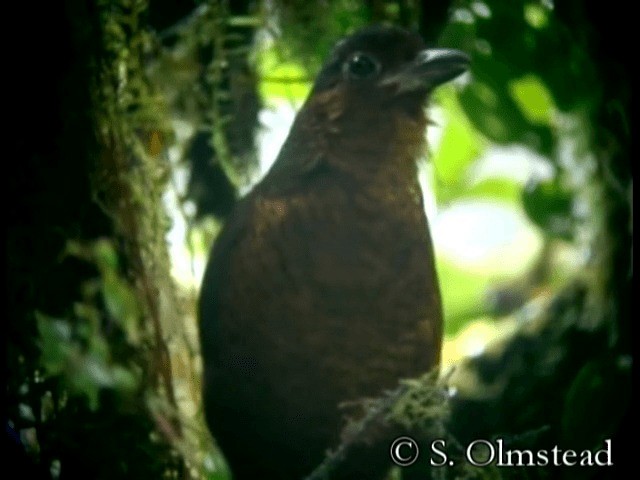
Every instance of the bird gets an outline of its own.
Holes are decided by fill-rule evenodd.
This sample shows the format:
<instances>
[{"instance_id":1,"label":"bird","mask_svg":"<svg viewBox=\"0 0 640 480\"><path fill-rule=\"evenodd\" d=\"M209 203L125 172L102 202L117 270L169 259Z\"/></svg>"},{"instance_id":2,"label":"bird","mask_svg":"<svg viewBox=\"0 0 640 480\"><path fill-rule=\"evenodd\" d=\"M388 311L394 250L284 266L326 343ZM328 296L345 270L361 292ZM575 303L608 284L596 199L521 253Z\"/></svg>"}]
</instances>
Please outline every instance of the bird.
<instances>
[{"instance_id":1,"label":"bird","mask_svg":"<svg viewBox=\"0 0 640 480\"><path fill-rule=\"evenodd\" d=\"M459 49L428 48L418 33L392 26L373 25L338 41L317 77L273 165L259 183L237 203L213 245L201 285L199 303L199 326L203 368L203 404L207 425L224 456L235 480L259 479L288 480L305 478L323 459L328 451L338 445L345 420L342 404L376 396L397 385L399 380L420 375L439 365L443 330L442 306L431 239L417 175L417 159L425 152L426 104L434 88L461 75L469 66L469 57ZM376 461L354 464L344 478L379 478L385 472ZM390 467L386 452L380 461Z\"/></svg>"}]
</instances>

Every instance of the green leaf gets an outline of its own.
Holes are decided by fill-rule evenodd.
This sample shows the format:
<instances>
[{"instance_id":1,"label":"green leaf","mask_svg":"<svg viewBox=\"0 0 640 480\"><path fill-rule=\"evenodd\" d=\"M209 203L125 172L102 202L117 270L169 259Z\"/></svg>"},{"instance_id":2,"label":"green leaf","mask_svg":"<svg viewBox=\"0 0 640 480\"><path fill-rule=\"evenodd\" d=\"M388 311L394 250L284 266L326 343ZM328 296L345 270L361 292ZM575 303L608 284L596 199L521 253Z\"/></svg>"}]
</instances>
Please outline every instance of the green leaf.
<instances>
[{"instance_id":1,"label":"green leaf","mask_svg":"<svg viewBox=\"0 0 640 480\"><path fill-rule=\"evenodd\" d=\"M461 95L461 99L465 112L479 131L490 139L497 143L504 144L516 141L524 127L518 111L512 107L503 94L498 94L496 89L488 84L478 80L471 84Z\"/></svg>"},{"instance_id":2,"label":"green leaf","mask_svg":"<svg viewBox=\"0 0 640 480\"><path fill-rule=\"evenodd\" d=\"M112 369L112 374L114 383L117 389L123 391L133 391L137 387L138 383L138 379L134 373L130 370L118 365L114 365Z\"/></svg>"},{"instance_id":3,"label":"green leaf","mask_svg":"<svg viewBox=\"0 0 640 480\"><path fill-rule=\"evenodd\" d=\"M623 357L593 360L585 365L579 372L573 381L565 398L564 408L562 416L562 433L565 444L576 450L591 448L601 448L603 440L614 433L629 405L631 394L631 369L630 360Z\"/></svg>"},{"instance_id":4,"label":"green leaf","mask_svg":"<svg viewBox=\"0 0 640 480\"><path fill-rule=\"evenodd\" d=\"M259 53L258 58L258 69L261 79L259 86L259 90L262 97L267 100L275 97L290 100L296 100L303 101L308 95L312 85L310 74L304 66L293 61L284 61L279 58L278 52L273 48L269 48Z\"/></svg>"},{"instance_id":5,"label":"green leaf","mask_svg":"<svg viewBox=\"0 0 640 480\"><path fill-rule=\"evenodd\" d=\"M110 387L114 385L114 379L111 369L106 360L102 356L91 353L83 357L83 362L81 370L82 374L77 377L83 380L87 379L85 383L89 383L98 387Z\"/></svg>"},{"instance_id":6,"label":"green leaf","mask_svg":"<svg viewBox=\"0 0 640 480\"><path fill-rule=\"evenodd\" d=\"M70 324L67 320L54 318L46 315L39 312L35 312L36 319L39 335L39 344L41 352L41 363L48 373L54 375L62 373L66 368L69 357L77 352L77 347L72 341L72 328Z\"/></svg>"},{"instance_id":7,"label":"green leaf","mask_svg":"<svg viewBox=\"0 0 640 480\"><path fill-rule=\"evenodd\" d=\"M454 334L462 328L468 318L483 315L486 310L485 305L486 291L491 282L492 278L469 272L442 255L436 257L438 276L441 288L443 309L445 320L445 331L447 335Z\"/></svg>"},{"instance_id":8,"label":"green leaf","mask_svg":"<svg viewBox=\"0 0 640 480\"><path fill-rule=\"evenodd\" d=\"M522 201L524 209L530 219L537 225L551 235L562 239L571 240L573 235L574 220L572 214L573 199L571 193L562 188L557 180L551 181L539 182L530 182L523 191L522 196Z\"/></svg>"},{"instance_id":9,"label":"green leaf","mask_svg":"<svg viewBox=\"0 0 640 480\"><path fill-rule=\"evenodd\" d=\"M139 339L138 328L138 306L136 296L131 287L123 280L114 275L105 275L103 278L102 292L106 308L112 318L120 324L127 334L127 338L135 344Z\"/></svg>"},{"instance_id":10,"label":"green leaf","mask_svg":"<svg viewBox=\"0 0 640 480\"><path fill-rule=\"evenodd\" d=\"M527 23L532 27L536 29L542 29L546 27L549 23L548 14L548 10L541 5L534 3L530 3L524 6L524 17Z\"/></svg>"},{"instance_id":11,"label":"green leaf","mask_svg":"<svg viewBox=\"0 0 640 480\"><path fill-rule=\"evenodd\" d=\"M259 27L263 25L263 20L260 16L240 15L229 17L227 21L229 26L234 27Z\"/></svg>"},{"instance_id":12,"label":"green leaf","mask_svg":"<svg viewBox=\"0 0 640 480\"><path fill-rule=\"evenodd\" d=\"M92 245L92 249L96 264L101 271L116 271L118 268L118 255L111 241L107 239L98 239Z\"/></svg>"},{"instance_id":13,"label":"green leaf","mask_svg":"<svg viewBox=\"0 0 640 480\"><path fill-rule=\"evenodd\" d=\"M498 144L522 143L536 151L545 155L549 154L552 148L553 142L550 126L546 124L537 124L531 121L523 112L510 93L510 84L517 78L522 77L522 73L492 56L484 57L476 54L472 60L474 80L460 94L461 105L474 126L487 138Z\"/></svg>"},{"instance_id":14,"label":"green leaf","mask_svg":"<svg viewBox=\"0 0 640 480\"><path fill-rule=\"evenodd\" d=\"M529 122L539 125L549 125L556 109L552 95L546 86L537 76L531 75L526 76L513 80L509 84L509 93L518 106L522 113Z\"/></svg>"},{"instance_id":15,"label":"green leaf","mask_svg":"<svg viewBox=\"0 0 640 480\"><path fill-rule=\"evenodd\" d=\"M437 174L438 181L448 185L455 185L460 183L467 170L468 166L482 153L486 146L486 142L468 119L461 107L453 89L441 89L437 98L438 103L443 107L445 120L444 130L437 149L433 153L432 158Z\"/></svg>"},{"instance_id":16,"label":"green leaf","mask_svg":"<svg viewBox=\"0 0 640 480\"><path fill-rule=\"evenodd\" d=\"M512 180L501 178L489 178L478 183L467 189L459 198L485 198L513 204L517 203L520 199L521 195L521 188L519 184Z\"/></svg>"}]
</instances>

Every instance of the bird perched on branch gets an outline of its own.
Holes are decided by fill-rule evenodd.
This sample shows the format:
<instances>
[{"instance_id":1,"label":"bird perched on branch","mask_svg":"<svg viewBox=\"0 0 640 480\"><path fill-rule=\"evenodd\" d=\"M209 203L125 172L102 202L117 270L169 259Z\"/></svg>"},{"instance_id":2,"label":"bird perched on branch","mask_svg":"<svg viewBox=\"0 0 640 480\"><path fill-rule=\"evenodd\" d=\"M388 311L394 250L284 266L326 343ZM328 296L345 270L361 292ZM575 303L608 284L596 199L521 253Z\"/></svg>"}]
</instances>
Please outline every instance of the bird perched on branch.
<instances>
[{"instance_id":1,"label":"bird perched on branch","mask_svg":"<svg viewBox=\"0 0 640 480\"><path fill-rule=\"evenodd\" d=\"M339 404L377 395L397 385L399 379L421 375L439 364L442 329L441 302L430 237L417 176L416 158L423 152L426 124L424 105L433 88L460 75L469 64L467 55L451 49L426 49L420 36L395 27L368 27L338 43L314 83L311 94L297 116L276 162L262 181L236 206L216 241L202 284L199 309L201 345L204 365L204 401L207 423L229 464L235 479L299 479L310 473L339 441L344 421ZM375 462L353 466L349 478L375 478L385 473Z\"/></svg>"}]
</instances>

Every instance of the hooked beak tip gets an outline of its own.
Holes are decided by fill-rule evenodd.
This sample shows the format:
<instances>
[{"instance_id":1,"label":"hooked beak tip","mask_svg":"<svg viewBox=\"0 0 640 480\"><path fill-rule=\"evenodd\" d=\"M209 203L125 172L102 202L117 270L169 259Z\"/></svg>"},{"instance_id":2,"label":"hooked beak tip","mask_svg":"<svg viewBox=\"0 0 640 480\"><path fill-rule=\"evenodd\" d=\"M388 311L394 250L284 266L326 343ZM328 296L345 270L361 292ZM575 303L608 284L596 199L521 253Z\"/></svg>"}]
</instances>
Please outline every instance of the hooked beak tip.
<instances>
[{"instance_id":1,"label":"hooked beak tip","mask_svg":"<svg viewBox=\"0 0 640 480\"><path fill-rule=\"evenodd\" d=\"M385 79L380 83L384 86L395 85L399 92L425 89L430 90L455 78L467 71L471 60L467 54L459 50L442 48L433 48L420 51L415 58L407 67Z\"/></svg>"}]
</instances>

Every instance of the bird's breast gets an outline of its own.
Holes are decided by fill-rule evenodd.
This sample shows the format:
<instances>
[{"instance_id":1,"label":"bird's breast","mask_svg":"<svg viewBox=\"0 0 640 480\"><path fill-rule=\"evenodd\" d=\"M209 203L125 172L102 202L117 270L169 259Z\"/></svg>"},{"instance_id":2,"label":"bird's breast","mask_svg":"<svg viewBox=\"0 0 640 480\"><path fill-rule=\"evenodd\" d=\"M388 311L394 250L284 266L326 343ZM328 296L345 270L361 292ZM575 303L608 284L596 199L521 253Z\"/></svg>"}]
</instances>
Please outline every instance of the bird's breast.
<instances>
[{"instance_id":1,"label":"bird's breast","mask_svg":"<svg viewBox=\"0 0 640 480\"><path fill-rule=\"evenodd\" d=\"M256 197L249 227L233 252L230 295L235 309L233 327L253 331L271 361L276 363L297 359L314 365L318 374L334 375L372 368L368 378L375 385L378 373L396 381L399 372L405 371L408 376L432 365L439 352L440 304L427 223L419 195L410 185L385 189L349 188L338 182L324 182L298 194L284 197ZM359 388L353 375L346 375L354 383L346 389L356 394Z\"/></svg>"},{"instance_id":2,"label":"bird's breast","mask_svg":"<svg viewBox=\"0 0 640 480\"><path fill-rule=\"evenodd\" d=\"M309 468L319 461L324 451L336 443L344 423L340 403L377 395L396 386L399 379L418 376L438 364L441 335L441 307L429 236L421 201L411 187L385 190L349 188L339 182L326 181L295 194L283 196L253 196L242 230L223 258L213 260L225 264L216 299L216 337L207 340L214 330L205 330L205 344L216 350L214 360L207 364L207 414L212 429L229 448L241 440L227 430L236 422L251 425L255 431L268 432L269 443L296 455L309 455Z\"/></svg>"}]
</instances>

